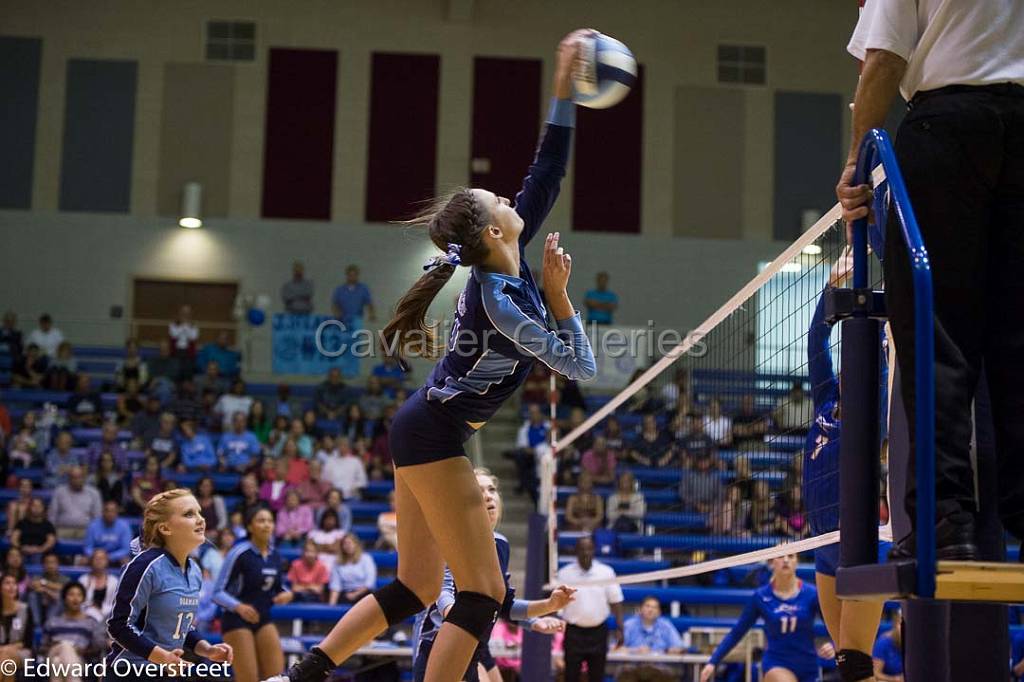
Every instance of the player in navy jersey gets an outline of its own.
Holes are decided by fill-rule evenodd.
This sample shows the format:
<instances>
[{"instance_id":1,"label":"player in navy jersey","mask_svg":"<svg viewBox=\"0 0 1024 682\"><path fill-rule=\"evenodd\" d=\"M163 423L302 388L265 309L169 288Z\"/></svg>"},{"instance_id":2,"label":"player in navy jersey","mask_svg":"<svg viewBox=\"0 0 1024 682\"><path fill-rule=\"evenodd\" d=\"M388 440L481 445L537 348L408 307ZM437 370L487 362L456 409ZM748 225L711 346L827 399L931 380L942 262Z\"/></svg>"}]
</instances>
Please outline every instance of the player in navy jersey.
<instances>
[{"instance_id":1,"label":"player in navy jersey","mask_svg":"<svg viewBox=\"0 0 1024 682\"><path fill-rule=\"evenodd\" d=\"M168 668L135 668L147 662L177 666L181 664L184 651L189 650L212 661L232 663L233 651L229 644L212 645L198 637L193 628L202 581L201 567L190 555L205 539L205 524L198 502L188 489L174 489L158 494L144 508L140 552L126 565L118 586L113 610L107 622L109 636L113 642L106 660L109 678L124 677L130 666L130 677L172 677L175 670Z\"/></svg>"},{"instance_id":2,"label":"player in navy jersey","mask_svg":"<svg viewBox=\"0 0 1024 682\"><path fill-rule=\"evenodd\" d=\"M501 571L505 578L506 594L499 616L507 620L522 621L533 631L550 634L564 629L564 622L559 619L541 617L559 610L572 601L575 590L565 586L558 586L548 599L528 601L515 598L515 592L509 581L508 567L510 556L510 544L505 536L495 531L493 535ZM446 568L441 594L435 603L417 616L414 639L413 672L415 682L423 681L434 640L457 595L457 587L450 571ZM498 485L498 478L485 468L477 468L475 472L479 486L484 498L488 518L492 529L496 528L501 518L503 504ZM466 682L479 682L478 665L489 675L497 667L489 651L488 645L485 640L477 648L462 680Z\"/></svg>"},{"instance_id":3,"label":"player in navy jersey","mask_svg":"<svg viewBox=\"0 0 1024 682\"><path fill-rule=\"evenodd\" d=\"M814 587L803 583L795 577L796 555L788 555L772 560L772 577L769 583L755 591L736 624L712 654L710 661L701 672L701 682L707 682L713 678L717 666L759 619L763 621L767 645L762 660L762 669L765 682L818 682L820 675L817 650L814 639L814 623L819 612L817 594Z\"/></svg>"},{"instance_id":4,"label":"player in navy jersey","mask_svg":"<svg viewBox=\"0 0 1024 682\"><path fill-rule=\"evenodd\" d=\"M458 301L450 343L423 387L405 401L394 418L389 436L394 465L399 558L397 579L354 605L321 643L287 673L292 682L321 682L331 669L385 629L420 612L439 596L446 563L460 589L434 642L425 678L429 682L452 682L462 677L478 644L488 636L506 591L480 489L462 444L520 387L535 360L572 379L590 379L597 369L579 317L566 292L572 261L559 245L558 233L546 237L543 255L543 278L547 307L525 258L525 249L556 201L569 154L573 121L571 75L583 32L574 32L561 41L556 58L554 97L539 149L514 203L485 189L462 189L435 203L433 208L414 222L426 224L431 241L444 253L427 261L425 272L396 306L396 315L382 332L395 353L432 356L435 349L433 333L425 318L429 305L461 264L473 272ZM547 329L548 307L561 333Z\"/></svg>"},{"instance_id":5,"label":"player in navy jersey","mask_svg":"<svg viewBox=\"0 0 1024 682\"><path fill-rule=\"evenodd\" d=\"M263 677L279 674L284 668L284 659L277 627L271 622L270 611L272 605L290 603L294 594L284 589L282 583L282 560L272 543L274 527L274 516L268 509L258 508L250 511L245 521L248 538L238 542L231 548L225 558L214 586L213 601L223 608L222 630L225 641L231 644L236 652L235 682L255 682Z\"/></svg>"}]
</instances>

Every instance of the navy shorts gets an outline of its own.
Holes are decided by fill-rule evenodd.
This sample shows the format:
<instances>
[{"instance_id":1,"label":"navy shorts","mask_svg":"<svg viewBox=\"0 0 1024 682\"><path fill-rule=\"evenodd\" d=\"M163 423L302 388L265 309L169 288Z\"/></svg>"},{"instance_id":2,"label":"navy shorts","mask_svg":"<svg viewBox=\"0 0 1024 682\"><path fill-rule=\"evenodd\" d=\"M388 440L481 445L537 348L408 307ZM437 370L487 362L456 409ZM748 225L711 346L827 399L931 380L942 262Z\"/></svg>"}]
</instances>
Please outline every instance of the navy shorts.
<instances>
[{"instance_id":1,"label":"navy shorts","mask_svg":"<svg viewBox=\"0 0 1024 682\"><path fill-rule=\"evenodd\" d=\"M820 547L815 550L815 568L816 572L828 576L835 577L840 560L840 546L838 542L833 544ZM879 555L878 559L879 563L884 563L891 548L891 542L879 541Z\"/></svg>"},{"instance_id":2,"label":"navy shorts","mask_svg":"<svg viewBox=\"0 0 1024 682\"><path fill-rule=\"evenodd\" d=\"M242 629L248 629L254 634L264 626L272 622L268 611L259 610L260 620L256 623L251 623L245 620L236 613L225 609L222 614L221 621L221 632L226 633L233 630Z\"/></svg>"},{"instance_id":3,"label":"navy shorts","mask_svg":"<svg viewBox=\"0 0 1024 682\"><path fill-rule=\"evenodd\" d=\"M417 465L466 455L464 444L475 431L468 423L459 420L448 412L436 401L427 400L425 389L421 388L408 398L395 414L389 434L389 445L395 467Z\"/></svg>"}]
</instances>

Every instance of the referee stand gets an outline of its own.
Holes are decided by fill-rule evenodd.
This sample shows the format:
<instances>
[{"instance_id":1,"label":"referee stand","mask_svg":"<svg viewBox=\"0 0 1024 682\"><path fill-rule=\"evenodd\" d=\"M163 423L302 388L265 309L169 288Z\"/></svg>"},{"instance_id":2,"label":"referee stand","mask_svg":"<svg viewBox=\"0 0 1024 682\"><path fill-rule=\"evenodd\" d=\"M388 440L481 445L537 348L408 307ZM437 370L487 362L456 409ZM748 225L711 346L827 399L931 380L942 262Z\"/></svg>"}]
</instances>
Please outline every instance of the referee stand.
<instances>
[{"instance_id":1,"label":"referee stand","mask_svg":"<svg viewBox=\"0 0 1024 682\"><path fill-rule=\"evenodd\" d=\"M837 576L837 594L846 599L904 599L906 680L910 682L983 682L1008 679L1009 648L1007 602L1024 602L1024 566L1005 563L1005 544L993 494L980 496L976 525L978 550L985 562L936 562L935 540L935 422L934 329L930 264L888 135L883 130L870 130L861 143L854 185L870 183L872 169L881 162L912 261L915 311L915 377L917 397L915 415L905 415L916 432L917 533L916 560L877 565L878 548L879 432L879 330L885 315L883 295L867 287L867 218L853 222L854 276L852 289L836 291L829 309L831 321L843 321L842 363L843 429L840 450L841 563ZM980 491L996 491L995 453L987 391L980 386L975 408L977 473ZM894 499L902 500L901 467L890 462L890 472L897 472L892 487ZM910 530L908 519L902 519L902 530L894 523L894 538L902 537ZM891 445L890 452L909 453L909 441ZM894 522L902 512L902 503L893 504ZM902 412L902 402L894 402L893 412ZM889 438L907 438L896 429Z\"/></svg>"}]
</instances>

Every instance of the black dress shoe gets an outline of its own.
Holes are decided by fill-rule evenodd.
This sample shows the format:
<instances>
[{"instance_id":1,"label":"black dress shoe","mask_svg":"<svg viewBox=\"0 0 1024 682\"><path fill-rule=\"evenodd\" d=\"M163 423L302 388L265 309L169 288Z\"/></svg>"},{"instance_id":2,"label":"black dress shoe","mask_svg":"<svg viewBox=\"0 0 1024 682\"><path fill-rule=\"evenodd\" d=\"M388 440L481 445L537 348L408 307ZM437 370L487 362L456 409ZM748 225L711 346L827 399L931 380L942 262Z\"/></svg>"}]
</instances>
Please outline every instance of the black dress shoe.
<instances>
[{"instance_id":1,"label":"black dress shoe","mask_svg":"<svg viewBox=\"0 0 1024 682\"><path fill-rule=\"evenodd\" d=\"M944 517L937 522L935 531L936 543L936 555L938 560L959 561L973 561L977 559L977 547L975 543L973 522L968 515L964 514L964 518L955 518L960 514ZM895 544L888 555L889 561L901 561L912 560L916 558L916 533L912 532L907 536Z\"/></svg>"}]
</instances>

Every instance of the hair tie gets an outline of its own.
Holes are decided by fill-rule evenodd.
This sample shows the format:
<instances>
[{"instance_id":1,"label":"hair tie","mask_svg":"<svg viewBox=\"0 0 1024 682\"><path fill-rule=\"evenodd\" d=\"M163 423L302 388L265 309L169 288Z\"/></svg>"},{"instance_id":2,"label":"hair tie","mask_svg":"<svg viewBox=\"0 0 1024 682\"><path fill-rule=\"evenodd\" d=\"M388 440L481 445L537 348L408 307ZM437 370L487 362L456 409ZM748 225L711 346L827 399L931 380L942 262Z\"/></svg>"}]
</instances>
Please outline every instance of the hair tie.
<instances>
[{"instance_id":1,"label":"hair tie","mask_svg":"<svg viewBox=\"0 0 1024 682\"><path fill-rule=\"evenodd\" d=\"M423 267L424 271L431 271L442 265L449 265L455 267L461 264L461 245L450 242L447 246L447 253L432 257L426 260Z\"/></svg>"}]
</instances>

